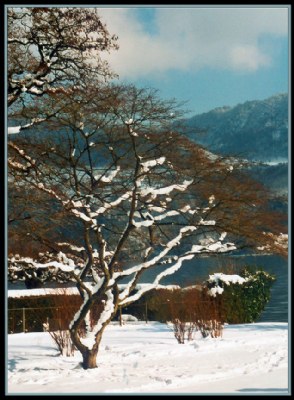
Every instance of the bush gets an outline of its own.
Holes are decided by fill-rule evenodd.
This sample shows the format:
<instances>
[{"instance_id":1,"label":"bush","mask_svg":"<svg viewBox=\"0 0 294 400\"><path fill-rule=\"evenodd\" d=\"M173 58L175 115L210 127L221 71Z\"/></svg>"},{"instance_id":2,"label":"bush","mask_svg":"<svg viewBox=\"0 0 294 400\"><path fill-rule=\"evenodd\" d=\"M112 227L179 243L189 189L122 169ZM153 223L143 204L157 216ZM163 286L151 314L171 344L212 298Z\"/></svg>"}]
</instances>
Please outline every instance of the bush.
<instances>
[{"instance_id":1,"label":"bush","mask_svg":"<svg viewBox=\"0 0 294 400\"><path fill-rule=\"evenodd\" d=\"M165 290L163 289L153 293L148 299L148 314L152 312L156 319L172 325L174 335L179 344L183 344L187 340L193 340L195 332L199 331L203 337L210 336L215 338L222 335L223 324L221 318L220 309L218 304L219 300L212 297L198 285L193 287L183 289Z\"/></svg>"},{"instance_id":2,"label":"bush","mask_svg":"<svg viewBox=\"0 0 294 400\"><path fill-rule=\"evenodd\" d=\"M240 273L240 277L247 279L243 284L235 283L227 284L224 282L218 284L225 290L220 294L216 294L216 298L219 298L220 311L224 321L231 324L256 322L259 318L270 298L270 290L272 285L275 280L275 277L261 269L255 270L251 267L245 267ZM206 286L209 288L213 287L210 283Z\"/></svg>"},{"instance_id":3,"label":"bush","mask_svg":"<svg viewBox=\"0 0 294 400\"><path fill-rule=\"evenodd\" d=\"M48 331L48 332L55 343L57 348L61 355L68 356L66 357L72 356L74 355L75 347L71 339L70 333L69 330L65 330L59 329L51 331L50 328L49 324L45 323L43 324L44 328L44 331Z\"/></svg>"},{"instance_id":4,"label":"bush","mask_svg":"<svg viewBox=\"0 0 294 400\"><path fill-rule=\"evenodd\" d=\"M50 294L43 296L31 296L16 298L8 298L8 328L10 333L18 333L23 331L23 308L25 313L25 328L26 332L39 332L43 331L43 324L48 320L52 329L58 328L61 326L67 329L69 323L80 306L81 302L81 299L79 295L71 295L65 294L65 289L58 289L59 294L54 295Z\"/></svg>"},{"instance_id":5,"label":"bush","mask_svg":"<svg viewBox=\"0 0 294 400\"><path fill-rule=\"evenodd\" d=\"M48 318L46 323L43 323L43 329L49 333L55 344L60 354L68 357L74 355L75 347L71 339L69 329L69 325L80 306L82 301L79 295L67 295L65 289L61 288L57 290L58 295L52 296L51 300L56 308L52 318L50 319ZM83 334L84 330L80 333Z\"/></svg>"},{"instance_id":6,"label":"bush","mask_svg":"<svg viewBox=\"0 0 294 400\"><path fill-rule=\"evenodd\" d=\"M178 318L174 318L172 322L173 329L174 335L179 344L184 344L186 339L190 340L189 341L193 339L194 332L196 331L196 326L195 322L187 321L182 321Z\"/></svg>"}]
</instances>

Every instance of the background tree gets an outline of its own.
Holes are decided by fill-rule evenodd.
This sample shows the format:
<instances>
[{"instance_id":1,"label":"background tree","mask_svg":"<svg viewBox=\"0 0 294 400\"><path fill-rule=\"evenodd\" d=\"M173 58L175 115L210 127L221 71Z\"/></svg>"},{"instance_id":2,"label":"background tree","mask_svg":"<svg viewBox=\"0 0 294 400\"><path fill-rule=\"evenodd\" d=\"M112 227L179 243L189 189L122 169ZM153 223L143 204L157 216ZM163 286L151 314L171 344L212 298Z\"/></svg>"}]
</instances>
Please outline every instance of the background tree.
<instances>
[{"instance_id":1,"label":"background tree","mask_svg":"<svg viewBox=\"0 0 294 400\"><path fill-rule=\"evenodd\" d=\"M85 88L91 79L104 80L113 76L106 61L102 61L100 54L104 51L108 51L118 48L116 35L111 36L99 16L96 8L35 7L31 8L23 7L9 7L7 11L8 43L8 71L7 75L8 85L8 105L11 118L20 122L15 126L10 126L8 133L18 133L21 129L26 129L49 118L59 110L51 108L49 113L46 107L42 108L38 99L45 96L67 92L71 93L78 88Z\"/></svg>"},{"instance_id":2,"label":"background tree","mask_svg":"<svg viewBox=\"0 0 294 400\"><path fill-rule=\"evenodd\" d=\"M173 120L181 115L174 101L161 101L155 91L120 85L89 86L87 90L77 91L68 98L68 94L59 95L58 101L66 106L46 124L46 134L38 135L35 131L16 137L10 149L10 171L15 187L27 189L45 196L51 206L44 209L43 217L49 230L38 224L38 216L32 216L30 223L34 222L43 245L50 244L50 252L40 259L10 257L11 274L18 275L18 271L26 269L48 271L48 277L61 276L75 281L83 301L70 326L73 343L83 355L83 368L94 368L103 331L116 313L119 306L130 304L149 290L160 287L163 279L178 270L184 262L204 253L216 254L247 247L266 246L272 251L285 251L277 242L282 228L274 214L267 215L265 190L242 173L236 160L220 158L191 143L176 132L177 127ZM137 289L137 282L154 266L160 266L160 271L149 285ZM95 322L90 322L90 312L97 304L105 306ZM86 337L80 337L81 326L86 326ZM59 206L60 218L52 220ZM70 231L71 223L75 223L75 231Z\"/></svg>"}]
</instances>

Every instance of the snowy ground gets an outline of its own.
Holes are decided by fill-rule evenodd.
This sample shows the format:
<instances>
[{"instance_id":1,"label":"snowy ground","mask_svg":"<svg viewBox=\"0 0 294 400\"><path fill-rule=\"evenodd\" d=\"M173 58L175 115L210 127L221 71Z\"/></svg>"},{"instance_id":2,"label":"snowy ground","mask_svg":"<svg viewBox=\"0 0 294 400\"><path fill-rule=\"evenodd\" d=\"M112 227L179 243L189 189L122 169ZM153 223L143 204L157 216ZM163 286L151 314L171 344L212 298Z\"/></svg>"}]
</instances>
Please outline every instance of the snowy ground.
<instances>
[{"instance_id":1,"label":"snowy ground","mask_svg":"<svg viewBox=\"0 0 294 400\"><path fill-rule=\"evenodd\" d=\"M226 393L245 394L289 394L288 385L288 323L262 323L225 326L222 339L202 338L197 334L195 340L182 345L176 342L172 332L165 324L154 323L129 323L121 327L113 324L106 328L98 357L98 369L84 371L80 366L81 358L78 352L74 357L59 356L54 344L48 333L11 334L8 338L8 363L7 394L20 393L48 394L52 393L99 394L155 393L194 394L207 393L222 394Z\"/></svg>"}]
</instances>

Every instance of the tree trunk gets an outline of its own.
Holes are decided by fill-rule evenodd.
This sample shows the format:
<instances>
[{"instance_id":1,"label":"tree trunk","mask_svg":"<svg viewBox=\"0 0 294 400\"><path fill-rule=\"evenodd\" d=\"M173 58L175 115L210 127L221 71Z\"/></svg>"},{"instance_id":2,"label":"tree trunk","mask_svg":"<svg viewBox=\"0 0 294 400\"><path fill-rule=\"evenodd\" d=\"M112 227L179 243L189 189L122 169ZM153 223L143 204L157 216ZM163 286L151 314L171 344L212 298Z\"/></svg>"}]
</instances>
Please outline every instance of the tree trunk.
<instances>
[{"instance_id":1,"label":"tree trunk","mask_svg":"<svg viewBox=\"0 0 294 400\"><path fill-rule=\"evenodd\" d=\"M82 365L84 369L98 368L97 367L97 358L99 347L104 329L102 328L98 333L96 336L96 342L92 349L87 349L81 352L82 353L83 361Z\"/></svg>"},{"instance_id":2,"label":"tree trunk","mask_svg":"<svg viewBox=\"0 0 294 400\"><path fill-rule=\"evenodd\" d=\"M84 369L98 368L97 367L97 360L96 362L98 352L98 348L95 348L90 350L88 349L82 353L83 361L82 365Z\"/></svg>"}]
</instances>

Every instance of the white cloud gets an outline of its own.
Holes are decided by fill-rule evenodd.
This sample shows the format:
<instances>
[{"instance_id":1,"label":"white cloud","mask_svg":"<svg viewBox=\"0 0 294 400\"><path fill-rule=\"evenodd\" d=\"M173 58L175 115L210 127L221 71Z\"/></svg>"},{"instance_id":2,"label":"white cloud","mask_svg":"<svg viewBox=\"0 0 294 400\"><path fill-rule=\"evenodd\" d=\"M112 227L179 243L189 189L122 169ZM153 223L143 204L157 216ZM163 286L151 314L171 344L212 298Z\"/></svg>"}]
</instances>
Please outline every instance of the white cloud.
<instances>
[{"instance_id":1,"label":"white cloud","mask_svg":"<svg viewBox=\"0 0 294 400\"><path fill-rule=\"evenodd\" d=\"M113 69L122 77L132 78L153 76L171 69L186 70L196 70L204 67L219 68L244 71L254 71L263 66L270 65L272 55L264 53L260 47L259 39L264 35L286 36L288 32L288 7L275 8L215 8L187 7L183 8L169 7L156 8L154 23L156 33L149 33L138 20L135 8L105 8L99 9L99 13L105 21L110 32L118 35L120 48L117 52L113 52L107 57Z\"/></svg>"},{"instance_id":2,"label":"white cloud","mask_svg":"<svg viewBox=\"0 0 294 400\"><path fill-rule=\"evenodd\" d=\"M255 71L261 66L270 64L270 58L266 55L259 52L257 48L253 46L247 45L242 46L237 46L232 49L230 55L230 63L232 67L236 70Z\"/></svg>"}]
</instances>

